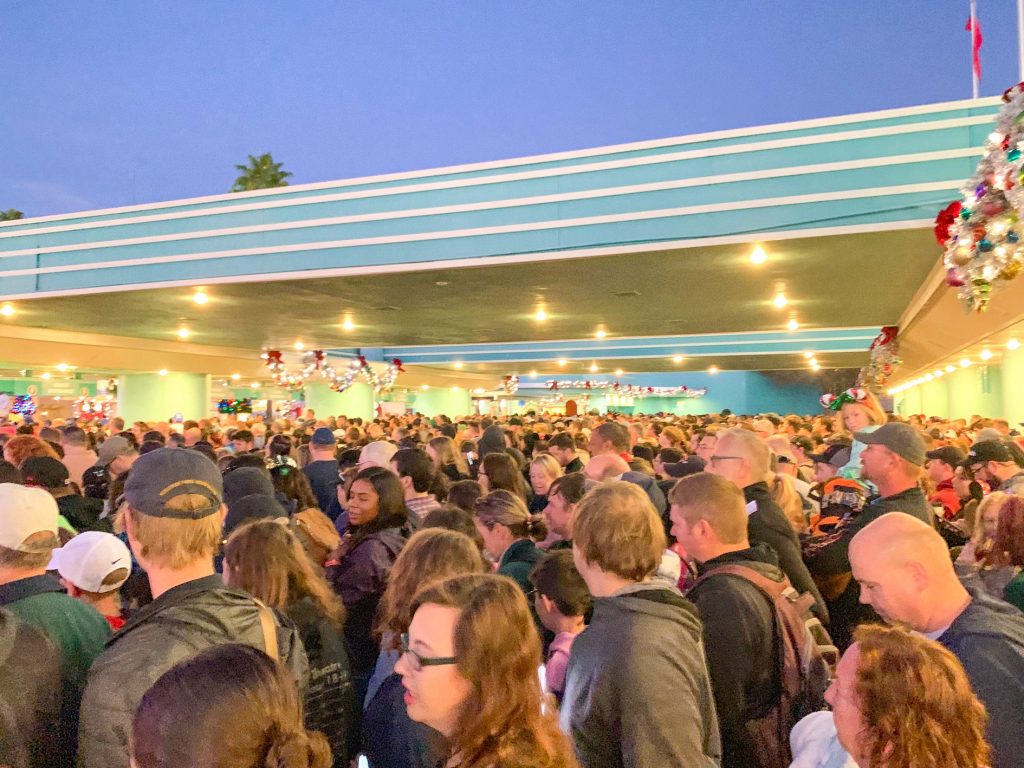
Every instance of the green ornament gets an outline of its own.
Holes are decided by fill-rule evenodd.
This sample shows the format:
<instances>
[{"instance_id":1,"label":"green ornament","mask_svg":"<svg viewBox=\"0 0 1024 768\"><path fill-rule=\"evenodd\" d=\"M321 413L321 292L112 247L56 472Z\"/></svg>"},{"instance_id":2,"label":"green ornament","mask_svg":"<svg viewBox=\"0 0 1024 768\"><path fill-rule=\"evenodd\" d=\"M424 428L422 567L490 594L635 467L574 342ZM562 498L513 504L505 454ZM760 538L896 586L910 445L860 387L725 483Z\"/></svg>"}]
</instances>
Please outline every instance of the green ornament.
<instances>
[{"instance_id":1,"label":"green ornament","mask_svg":"<svg viewBox=\"0 0 1024 768\"><path fill-rule=\"evenodd\" d=\"M1007 160L1013 162L1017 161L1021 156L1021 152L1019 148L1014 148L1007 153Z\"/></svg>"},{"instance_id":2,"label":"green ornament","mask_svg":"<svg viewBox=\"0 0 1024 768\"><path fill-rule=\"evenodd\" d=\"M971 210L965 207L961 210L960 217L963 220L968 220L971 215Z\"/></svg>"}]
</instances>

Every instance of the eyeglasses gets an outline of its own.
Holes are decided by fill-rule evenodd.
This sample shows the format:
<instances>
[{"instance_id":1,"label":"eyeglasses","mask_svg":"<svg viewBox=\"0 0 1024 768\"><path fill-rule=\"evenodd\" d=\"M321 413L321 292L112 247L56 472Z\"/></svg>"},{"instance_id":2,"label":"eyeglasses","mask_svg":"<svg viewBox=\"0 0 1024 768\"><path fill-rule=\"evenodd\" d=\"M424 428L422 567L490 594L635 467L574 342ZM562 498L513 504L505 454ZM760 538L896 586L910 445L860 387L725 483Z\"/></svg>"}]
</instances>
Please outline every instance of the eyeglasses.
<instances>
[{"instance_id":1,"label":"eyeglasses","mask_svg":"<svg viewBox=\"0 0 1024 768\"><path fill-rule=\"evenodd\" d=\"M740 456L716 455L711 455L710 458L711 463L716 463L727 460L736 460L743 459L746 457Z\"/></svg>"},{"instance_id":2,"label":"eyeglasses","mask_svg":"<svg viewBox=\"0 0 1024 768\"><path fill-rule=\"evenodd\" d=\"M441 657L431 658L423 657L415 651L410 649L408 632L401 635L401 648L403 656L407 656L410 662L410 666L413 671L420 672L424 667L433 666L439 666L456 664L458 660L456 657Z\"/></svg>"}]
</instances>

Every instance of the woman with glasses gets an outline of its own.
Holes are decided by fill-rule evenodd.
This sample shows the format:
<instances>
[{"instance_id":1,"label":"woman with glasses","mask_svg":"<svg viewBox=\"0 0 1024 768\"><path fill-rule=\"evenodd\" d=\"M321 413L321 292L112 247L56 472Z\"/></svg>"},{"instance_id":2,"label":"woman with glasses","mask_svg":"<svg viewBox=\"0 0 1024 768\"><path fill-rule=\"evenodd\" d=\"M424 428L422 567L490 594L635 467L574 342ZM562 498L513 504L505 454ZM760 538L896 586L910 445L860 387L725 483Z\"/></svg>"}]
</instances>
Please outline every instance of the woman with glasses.
<instances>
[{"instance_id":1,"label":"woman with glasses","mask_svg":"<svg viewBox=\"0 0 1024 768\"><path fill-rule=\"evenodd\" d=\"M544 712L537 668L541 661L541 648L524 594L508 580L496 575L462 575L429 585L418 593L412 605L413 617L402 644L403 653L396 666L404 689L404 701L409 717L440 732L446 739L447 768L574 768L578 765L567 737L558 728L553 709Z\"/></svg>"},{"instance_id":2,"label":"woman with glasses","mask_svg":"<svg viewBox=\"0 0 1024 768\"><path fill-rule=\"evenodd\" d=\"M433 728L409 720L403 701L404 689L394 667L400 655L401 635L408 630L412 612L411 607L418 588L455 575L481 573L489 570L475 543L465 534L439 528L432 528L415 533L395 561L379 608L375 634L381 641L381 652L367 691L362 731L362 749L373 768L432 768L442 757L445 741Z\"/></svg>"},{"instance_id":3,"label":"woman with glasses","mask_svg":"<svg viewBox=\"0 0 1024 768\"><path fill-rule=\"evenodd\" d=\"M327 578L341 598L348 613L345 632L353 664L353 676L357 701L363 700L370 675L375 665L379 649L372 635L374 619L392 566L410 534L410 523L402 487L397 476L389 470L378 467L370 467L359 472L352 484L347 500L348 528L339 546L326 561Z\"/></svg>"}]
</instances>

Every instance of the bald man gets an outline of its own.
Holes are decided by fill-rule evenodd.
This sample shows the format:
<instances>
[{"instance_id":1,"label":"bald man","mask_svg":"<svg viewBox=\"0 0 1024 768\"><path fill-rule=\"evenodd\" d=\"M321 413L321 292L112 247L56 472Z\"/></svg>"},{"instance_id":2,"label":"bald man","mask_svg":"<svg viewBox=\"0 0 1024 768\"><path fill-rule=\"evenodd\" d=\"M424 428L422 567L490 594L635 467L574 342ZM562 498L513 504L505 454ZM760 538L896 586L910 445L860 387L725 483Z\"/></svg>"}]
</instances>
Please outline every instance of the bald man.
<instances>
[{"instance_id":1,"label":"bald man","mask_svg":"<svg viewBox=\"0 0 1024 768\"><path fill-rule=\"evenodd\" d=\"M664 494L654 478L639 472L631 471L627 462L620 456L612 453L593 456L584 467L584 473L587 478L599 482L610 480L622 480L639 486L648 496L658 513L666 523L666 530L670 525L667 516L667 502Z\"/></svg>"},{"instance_id":2,"label":"bald man","mask_svg":"<svg viewBox=\"0 0 1024 768\"><path fill-rule=\"evenodd\" d=\"M909 515L893 511L880 517L855 535L848 549L854 577L860 586L860 602L871 606L888 623L905 625L943 645L959 658L979 699L984 703L989 715L987 739L993 748L993 768L1024 765L1024 616L1016 608L981 593L970 593L957 579L946 544L931 526Z\"/></svg>"}]
</instances>

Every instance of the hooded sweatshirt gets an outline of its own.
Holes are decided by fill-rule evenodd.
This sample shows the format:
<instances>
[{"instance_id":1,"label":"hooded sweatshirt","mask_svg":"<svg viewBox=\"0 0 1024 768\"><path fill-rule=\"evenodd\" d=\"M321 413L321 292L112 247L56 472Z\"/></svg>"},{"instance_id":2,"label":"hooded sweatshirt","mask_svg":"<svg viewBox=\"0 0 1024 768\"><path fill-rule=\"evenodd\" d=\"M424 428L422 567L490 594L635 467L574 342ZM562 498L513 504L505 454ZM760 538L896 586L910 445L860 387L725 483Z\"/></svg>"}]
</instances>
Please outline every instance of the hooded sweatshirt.
<instances>
[{"instance_id":1,"label":"hooded sweatshirt","mask_svg":"<svg viewBox=\"0 0 1024 768\"><path fill-rule=\"evenodd\" d=\"M1024 765L1024 685L1024 617L1019 610L1006 603L992 599L982 592L974 591L969 605L936 640L955 655L961 663L977 696L985 706L989 716L986 738L993 750L991 768L1005 768Z\"/></svg>"},{"instance_id":2,"label":"hooded sweatshirt","mask_svg":"<svg viewBox=\"0 0 1024 768\"><path fill-rule=\"evenodd\" d=\"M641 583L595 601L592 622L575 640L569 662L561 718L562 729L571 736L582 768L706 768L719 765L721 750L719 730L703 647L702 626L694 608L677 590Z\"/></svg>"}]
</instances>

